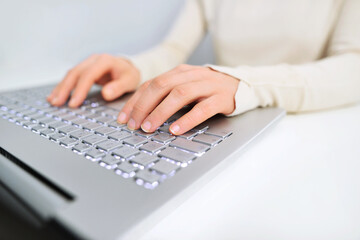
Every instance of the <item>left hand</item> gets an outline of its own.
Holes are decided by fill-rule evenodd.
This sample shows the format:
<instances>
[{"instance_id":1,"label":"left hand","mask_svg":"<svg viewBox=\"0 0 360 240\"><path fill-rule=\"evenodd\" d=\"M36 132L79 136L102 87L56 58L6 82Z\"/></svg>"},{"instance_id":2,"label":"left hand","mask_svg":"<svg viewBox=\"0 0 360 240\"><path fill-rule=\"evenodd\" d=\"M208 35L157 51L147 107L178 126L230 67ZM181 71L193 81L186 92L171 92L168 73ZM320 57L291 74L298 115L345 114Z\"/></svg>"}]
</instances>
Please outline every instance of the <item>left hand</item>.
<instances>
[{"instance_id":1,"label":"left hand","mask_svg":"<svg viewBox=\"0 0 360 240\"><path fill-rule=\"evenodd\" d=\"M180 65L172 70L144 83L127 102L120 113L118 119L119 123L127 123L129 129L137 129L141 127L145 132L153 132L160 126L170 117L184 106L194 102L197 103L190 111L170 125L170 131L175 135L183 134L204 121L218 113L229 114L235 110L235 94L237 90L239 80L228 75L218 72L206 67L186 65Z\"/></svg>"}]
</instances>

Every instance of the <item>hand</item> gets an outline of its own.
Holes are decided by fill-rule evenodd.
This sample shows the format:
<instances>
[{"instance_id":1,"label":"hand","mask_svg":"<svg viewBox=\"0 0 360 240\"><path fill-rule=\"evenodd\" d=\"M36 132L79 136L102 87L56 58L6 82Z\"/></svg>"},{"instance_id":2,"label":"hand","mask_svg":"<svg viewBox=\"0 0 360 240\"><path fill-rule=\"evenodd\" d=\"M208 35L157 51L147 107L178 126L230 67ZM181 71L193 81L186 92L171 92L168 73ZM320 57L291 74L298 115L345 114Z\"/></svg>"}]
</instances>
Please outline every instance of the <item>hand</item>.
<instances>
[{"instance_id":1,"label":"hand","mask_svg":"<svg viewBox=\"0 0 360 240\"><path fill-rule=\"evenodd\" d=\"M66 76L56 87L48 97L47 99L53 106L60 106L64 104L68 98L72 90L74 89L68 105L71 107L77 107L81 105L85 99L89 90L94 83L104 86L101 93L105 100L113 100L119 97L125 93L130 92L135 90L140 80L140 73L130 62L122 58L112 56L105 54L100 55L93 55L69 71Z\"/></svg>"},{"instance_id":2,"label":"hand","mask_svg":"<svg viewBox=\"0 0 360 240\"><path fill-rule=\"evenodd\" d=\"M233 112L235 108L235 96L239 80L230 76L204 67L185 65L181 65L172 70L144 83L127 102L120 113L118 119L119 123L127 123L129 129L137 129L141 127L145 132L153 132L171 116L184 106L194 102L197 103L191 110L175 122L171 124L170 129L171 133L178 135L186 132L207 119L218 113L229 114Z\"/></svg>"}]
</instances>

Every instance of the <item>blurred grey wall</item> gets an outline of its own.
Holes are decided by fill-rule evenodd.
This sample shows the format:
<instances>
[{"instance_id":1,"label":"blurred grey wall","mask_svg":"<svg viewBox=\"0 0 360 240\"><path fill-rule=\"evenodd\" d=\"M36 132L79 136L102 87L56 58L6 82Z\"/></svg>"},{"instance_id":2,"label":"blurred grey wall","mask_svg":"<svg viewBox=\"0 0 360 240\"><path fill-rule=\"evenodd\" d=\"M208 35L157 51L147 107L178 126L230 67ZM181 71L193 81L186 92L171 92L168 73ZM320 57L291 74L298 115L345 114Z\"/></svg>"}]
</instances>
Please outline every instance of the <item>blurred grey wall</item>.
<instances>
[{"instance_id":1,"label":"blurred grey wall","mask_svg":"<svg viewBox=\"0 0 360 240\"><path fill-rule=\"evenodd\" d=\"M183 0L66 0L0 0L0 82L12 87L27 86L60 80L67 70L93 53L126 54L132 54L140 52L158 43L167 34L183 4ZM214 61L209 37L206 37L190 59L189 64L202 64Z\"/></svg>"}]
</instances>

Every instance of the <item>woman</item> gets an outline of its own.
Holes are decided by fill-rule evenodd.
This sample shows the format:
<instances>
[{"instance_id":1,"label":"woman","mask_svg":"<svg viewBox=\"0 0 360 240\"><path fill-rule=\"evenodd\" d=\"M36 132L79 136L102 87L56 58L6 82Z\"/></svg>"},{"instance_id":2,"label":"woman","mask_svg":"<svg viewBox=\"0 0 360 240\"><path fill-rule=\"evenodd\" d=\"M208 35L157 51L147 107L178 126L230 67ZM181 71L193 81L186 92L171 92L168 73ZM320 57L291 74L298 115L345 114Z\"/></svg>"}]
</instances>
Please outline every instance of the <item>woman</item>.
<instances>
[{"instance_id":1,"label":"woman","mask_svg":"<svg viewBox=\"0 0 360 240\"><path fill-rule=\"evenodd\" d=\"M112 100L128 92L138 89L119 114L118 121L127 124L130 129L142 128L145 132L153 132L166 120L185 105L195 102L195 106L187 113L170 126L170 131L176 135L184 133L217 113L233 116L257 107L276 106L284 108L289 112L311 111L335 107L355 102L360 99L360 15L360 0L294 0L290 1L274 0L188 0L174 27L168 36L161 44L146 52L130 58L126 58L107 55L94 55L70 70L64 79L48 97L48 101L56 107L64 104L73 90L69 103L69 107L78 107L84 100L91 86L95 83L103 85L102 94L106 100ZM217 61L216 65L198 66L182 65L208 31L211 33Z\"/></svg>"}]
</instances>

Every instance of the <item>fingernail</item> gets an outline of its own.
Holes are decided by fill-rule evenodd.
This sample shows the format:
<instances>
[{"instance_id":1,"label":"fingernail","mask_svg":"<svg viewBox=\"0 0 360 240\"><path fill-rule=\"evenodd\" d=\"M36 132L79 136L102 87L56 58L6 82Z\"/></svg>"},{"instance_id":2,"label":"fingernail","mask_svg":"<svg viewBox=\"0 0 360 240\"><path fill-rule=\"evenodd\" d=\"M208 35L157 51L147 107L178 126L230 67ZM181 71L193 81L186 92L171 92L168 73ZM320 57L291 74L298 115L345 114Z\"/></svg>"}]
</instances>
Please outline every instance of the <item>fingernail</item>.
<instances>
[{"instance_id":1,"label":"fingernail","mask_svg":"<svg viewBox=\"0 0 360 240\"><path fill-rule=\"evenodd\" d=\"M52 100L53 96L53 94L49 94L47 97L47 100L50 101Z\"/></svg>"},{"instance_id":2,"label":"fingernail","mask_svg":"<svg viewBox=\"0 0 360 240\"><path fill-rule=\"evenodd\" d=\"M142 130L145 132L149 132L151 128L151 123L148 121L145 122L145 123L141 125Z\"/></svg>"},{"instance_id":3,"label":"fingernail","mask_svg":"<svg viewBox=\"0 0 360 240\"><path fill-rule=\"evenodd\" d=\"M76 105L77 101L75 98L71 98L68 104L71 108L72 107Z\"/></svg>"},{"instance_id":4,"label":"fingernail","mask_svg":"<svg viewBox=\"0 0 360 240\"><path fill-rule=\"evenodd\" d=\"M130 119L128 123L128 128L132 130L136 129L135 128L135 124L136 126L135 120L131 119Z\"/></svg>"},{"instance_id":5,"label":"fingernail","mask_svg":"<svg viewBox=\"0 0 360 240\"><path fill-rule=\"evenodd\" d=\"M58 100L57 96L56 98L55 96L51 101L51 103L52 105L57 104Z\"/></svg>"},{"instance_id":6,"label":"fingernail","mask_svg":"<svg viewBox=\"0 0 360 240\"><path fill-rule=\"evenodd\" d=\"M125 123L126 121L126 113L122 112L119 114L118 121L121 123Z\"/></svg>"},{"instance_id":7,"label":"fingernail","mask_svg":"<svg viewBox=\"0 0 360 240\"><path fill-rule=\"evenodd\" d=\"M105 88L105 93L107 97L112 97L113 95L113 89L109 87L107 88Z\"/></svg>"},{"instance_id":8,"label":"fingernail","mask_svg":"<svg viewBox=\"0 0 360 240\"><path fill-rule=\"evenodd\" d=\"M180 126L176 124L170 127L170 131L174 134L177 134L175 133L179 132L180 128Z\"/></svg>"}]
</instances>

